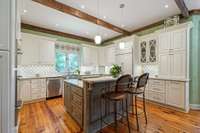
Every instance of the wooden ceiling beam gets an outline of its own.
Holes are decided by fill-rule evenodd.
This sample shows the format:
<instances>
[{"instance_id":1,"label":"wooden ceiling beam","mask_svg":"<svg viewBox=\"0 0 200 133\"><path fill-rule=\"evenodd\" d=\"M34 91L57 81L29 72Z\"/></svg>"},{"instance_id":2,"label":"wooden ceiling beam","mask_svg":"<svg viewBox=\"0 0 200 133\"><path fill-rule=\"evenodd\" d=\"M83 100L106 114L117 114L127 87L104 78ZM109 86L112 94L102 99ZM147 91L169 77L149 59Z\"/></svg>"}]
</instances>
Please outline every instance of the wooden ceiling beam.
<instances>
[{"instance_id":1,"label":"wooden ceiling beam","mask_svg":"<svg viewBox=\"0 0 200 133\"><path fill-rule=\"evenodd\" d=\"M89 22L93 23L97 25L102 26L106 28L114 31L120 33L128 35L130 34L129 32L121 28L107 22L101 19L95 17L79 10L69 6L61 3L54 0L31 0L38 3L39 3L43 5L51 8L62 12L73 16Z\"/></svg>"},{"instance_id":2,"label":"wooden ceiling beam","mask_svg":"<svg viewBox=\"0 0 200 133\"><path fill-rule=\"evenodd\" d=\"M24 29L32 30L35 31L49 34L54 35L55 35L59 36L73 39L82 41L92 43L94 43L94 40L87 38L76 35L71 34L58 31L48 29L32 25L23 23L21 23L21 27Z\"/></svg>"},{"instance_id":3,"label":"wooden ceiling beam","mask_svg":"<svg viewBox=\"0 0 200 133\"><path fill-rule=\"evenodd\" d=\"M189 17L189 12L187 7L184 1L185 0L175 0L176 3L181 12L184 17Z\"/></svg>"}]
</instances>

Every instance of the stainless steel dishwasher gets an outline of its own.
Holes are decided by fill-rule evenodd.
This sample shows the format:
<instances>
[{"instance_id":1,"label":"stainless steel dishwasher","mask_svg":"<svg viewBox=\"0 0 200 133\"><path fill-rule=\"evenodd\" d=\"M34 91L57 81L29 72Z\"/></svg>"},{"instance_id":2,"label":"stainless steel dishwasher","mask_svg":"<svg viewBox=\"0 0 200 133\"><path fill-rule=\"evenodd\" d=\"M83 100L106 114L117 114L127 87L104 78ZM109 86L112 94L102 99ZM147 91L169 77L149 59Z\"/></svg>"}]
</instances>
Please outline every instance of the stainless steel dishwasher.
<instances>
[{"instance_id":1,"label":"stainless steel dishwasher","mask_svg":"<svg viewBox=\"0 0 200 133\"><path fill-rule=\"evenodd\" d=\"M47 78L47 98L51 98L61 96L62 95L63 83L62 78Z\"/></svg>"}]
</instances>

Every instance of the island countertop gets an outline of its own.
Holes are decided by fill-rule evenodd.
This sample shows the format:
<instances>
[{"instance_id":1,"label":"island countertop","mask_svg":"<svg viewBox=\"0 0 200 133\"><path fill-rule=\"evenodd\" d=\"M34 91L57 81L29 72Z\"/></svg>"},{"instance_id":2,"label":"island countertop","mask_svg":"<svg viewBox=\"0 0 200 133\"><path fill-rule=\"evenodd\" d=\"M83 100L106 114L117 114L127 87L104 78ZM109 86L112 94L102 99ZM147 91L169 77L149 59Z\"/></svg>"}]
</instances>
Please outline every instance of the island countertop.
<instances>
[{"instance_id":1,"label":"island countertop","mask_svg":"<svg viewBox=\"0 0 200 133\"><path fill-rule=\"evenodd\" d=\"M68 79L63 81L66 82L72 85L79 87L79 88L83 88L83 81L78 79Z\"/></svg>"},{"instance_id":2,"label":"island countertop","mask_svg":"<svg viewBox=\"0 0 200 133\"><path fill-rule=\"evenodd\" d=\"M102 77L89 78L83 79L83 82L86 82L91 84L96 83L100 83L107 82L116 81L117 79L118 78L114 78L111 76L100 76Z\"/></svg>"}]
</instances>

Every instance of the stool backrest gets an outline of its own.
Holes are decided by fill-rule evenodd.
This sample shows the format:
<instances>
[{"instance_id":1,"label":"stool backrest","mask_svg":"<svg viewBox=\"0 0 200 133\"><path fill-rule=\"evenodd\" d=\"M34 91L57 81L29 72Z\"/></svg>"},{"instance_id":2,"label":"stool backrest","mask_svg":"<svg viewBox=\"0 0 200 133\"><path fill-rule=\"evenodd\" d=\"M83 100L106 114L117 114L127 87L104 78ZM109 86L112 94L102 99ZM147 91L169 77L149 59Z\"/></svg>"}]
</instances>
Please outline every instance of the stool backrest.
<instances>
[{"instance_id":1,"label":"stool backrest","mask_svg":"<svg viewBox=\"0 0 200 133\"><path fill-rule=\"evenodd\" d=\"M132 79L131 75L127 74L125 75L123 75L117 79L115 88L115 92L123 92L129 89L130 85L131 85Z\"/></svg>"},{"instance_id":2,"label":"stool backrest","mask_svg":"<svg viewBox=\"0 0 200 133\"><path fill-rule=\"evenodd\" d=\"M146 87L149 76L149 73L145 73L143 74L138 78L137 87L135 88L145 88Z\"/></svg>"}]
</instances>

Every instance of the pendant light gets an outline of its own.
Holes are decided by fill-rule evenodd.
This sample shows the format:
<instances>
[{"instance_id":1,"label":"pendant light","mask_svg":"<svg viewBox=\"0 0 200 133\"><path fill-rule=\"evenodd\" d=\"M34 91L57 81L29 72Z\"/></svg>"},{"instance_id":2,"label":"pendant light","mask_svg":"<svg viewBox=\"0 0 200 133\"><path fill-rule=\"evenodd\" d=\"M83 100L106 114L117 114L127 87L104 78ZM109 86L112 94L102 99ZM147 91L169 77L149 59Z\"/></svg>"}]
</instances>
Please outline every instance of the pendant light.
<instances>
[{"instance_id":1,"label":"pendant light","mask_svg":"<svg viewBox=\"0 0 200 133\"><path fill-rule=\"evenodd\" d=\"M102 38L100 34L99 33L99 27L98 29L98 33L97 36L96 34L94 38L95 44L99 45L100 43L101 45L102 39ZM99 2L99 0L97 0L97 4L98 12L98 17L96 18L100 17L100 12L99 5L100 7ZM97 18L97 25L99 21Z\"/></svg>"},{"instance_id":2,"label":"pendant light","mask_svg":"<svg viewBox=\"0 0 200 133\"><path fill-rule=\"evenodd\" d=\"M125 6L126 5L122 3L122 5L121 3L119 7L121 10L121 22L120 22L122 29L124 27L123 22L122 24L123 18L123 9ZM124 49L125 47L125 41L124 43L123 41L119 43L119 47L120 49Z\"/></svg>"}]
</instances>

